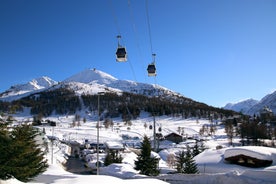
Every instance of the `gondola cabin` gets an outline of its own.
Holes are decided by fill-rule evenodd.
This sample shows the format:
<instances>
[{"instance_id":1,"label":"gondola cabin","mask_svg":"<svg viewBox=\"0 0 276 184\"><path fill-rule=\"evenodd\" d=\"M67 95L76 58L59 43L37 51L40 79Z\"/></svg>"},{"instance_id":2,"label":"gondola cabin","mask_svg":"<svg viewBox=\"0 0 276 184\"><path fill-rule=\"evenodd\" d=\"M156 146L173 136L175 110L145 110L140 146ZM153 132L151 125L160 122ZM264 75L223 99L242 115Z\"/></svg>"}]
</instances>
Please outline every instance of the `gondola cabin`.
<instances>
[{"instance_id":1,"label":"gondola cabin","mask_svg":"<svg viewBox=\"0 0 276 184\"><path fill-rule=\"evenodd\" d=\"M127 60L127 55L126 48L124 47L118 47L117 51L116 52L116 61L121 62L126 62Z\"/></svg>"},{"instance_id":2,"label":"gondola cabin","mask_svg":"<svg viewBox=\"0 0 276 184\"><path fill-rule=\"evenodd\" d=\"M147 69L148 73L148 76L156 76L156 69L155 64L149 64Z\"/></svg>"}]
</instances>

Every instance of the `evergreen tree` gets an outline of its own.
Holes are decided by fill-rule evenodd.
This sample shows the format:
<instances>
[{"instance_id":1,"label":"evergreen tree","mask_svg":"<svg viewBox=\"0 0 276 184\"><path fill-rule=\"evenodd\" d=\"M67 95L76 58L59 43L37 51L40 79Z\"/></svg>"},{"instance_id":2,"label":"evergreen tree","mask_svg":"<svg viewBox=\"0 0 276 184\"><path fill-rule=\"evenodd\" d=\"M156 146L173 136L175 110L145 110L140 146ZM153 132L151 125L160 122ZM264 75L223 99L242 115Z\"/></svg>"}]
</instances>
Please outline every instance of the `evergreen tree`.
<instances>
[{"instance_id":1,"label":"evergreen tree","mask_svg":"<svg viewBox=\"0 0 276 184\"><path fill-rule=\"evenodd\" d=\"M177 167L177 169L176 167L178 173L182 173L191 174L198 173L197 166L193 158L191 151L189 147L187 147L187 151L186 152L184 151L179 152L176 157Z\"/></svg>"},{"instance_id":2,"label":"evergreen tree","mask_svg":"<svg viewBox=\"0 0 276 184\"><path fill-rule=\"evenodd\" d=\"M201 142L201 144L199 146L200 153L204 151L206 148L203 142Z\"/></svg>"},{"instance_id":3,"label":"evergreen tree","mask_svg":"<svg viewBox=\"0 0 276 184\"><path fill-rule=\"evenodd\" d=\"M194 159L193 158L191 151L189 147L187 147L187 151L185 157L184 170L183 168L184 172L184 173L189 174L193 174L198 173L197 164L196 164Z\"/></svg>"},{"instance_id":4,"label":"evergreen tree","mask_svg":"<svg viewBox=\"0 0 276 184\"><path fill-rule=\"evenodd\" d=\"M225 125L225 131L227 135L229 140L229 144L232 145L233 145L233 139L235 132L235 128L231 122L226 122Z\"/></svg>"},{"instance_id":5,"label":"evergreen tree","mask_svg":"<svg viewBox=\"0 0 276 184\"><path fill-rule=\"evenodd\" d=\"M4 180L8 179L12 177L9 172L9 170L7 167L6 163L12 153L12 149L10 149L11 140L9 136L9 131L8 133L7 126L8 124L1 119L0 126L0 179L4 179Z\"/></svg>"},{"instance_id":6,"label":"evergreen tree","mask_svg":"<svg viewBox=\"0 0 276 184\"><path fill-rule=\"evenodd\" d=\"M140 171L140 173L146 175L151 176L155 176L159 174L160 172L158 169L158 165L159 159L155 157L151 157L151 146L149 138L146 136L145 135L141 146L141 153L138 155L137 160L136 162L135 160L135 169Z\"/></svg>"},{"instance_id":7,"label":"evergreen tree","mask_svg":"<svg viewBox=\"0 0 276 184\"><path fill-rule=\"evenodd\" d=\"M1 157L0 162L0 173L1 179L8 179L14 177L21 181L25 182L29 181L36 176L46 170L48 166L47 161L44 157L44 153L41 148L37 144L34 139L37 135L38 131L33 128L32 126L28 125L21 125L16 127L7 135L2 134L3 130L1 131L0 142L1 145L0 152Z\"/></svg>"},{"instance_id":8,"label":"evergreen tree","mask_svg":"<svg viewBox=\"0 0 276 184\"><path fill-rule=\"evenodd\" d=\"M123 158L122 157L119 153L119 151L112 151L112 150L108 152L105 158L104 165L107 166L113 163L122 163Z\"/></svg>"},{"instance_id":9,"label":"evergreen tree","mask_svg":"<svg viewBox=\"0 0 276 184\"><path fill-rule=\"evenodd\" d=\"M200 153L199 144L198 146L198 142L196 139L196 144L194 145L192 154L193 156L194 157Z\"/></svg>"},{"instance_id":10,"label":"evergreen tree","mask_svg":"<svg viewBox=\"0 0 276 184\"><path fill-rule=\"evenodd\" d=\"M176 168L178 173L184 173L184 169L185 157L185 151L181 151L176 155L176 159L177 165L176 163L177 168Z\"/></svg>"}]
</instances>

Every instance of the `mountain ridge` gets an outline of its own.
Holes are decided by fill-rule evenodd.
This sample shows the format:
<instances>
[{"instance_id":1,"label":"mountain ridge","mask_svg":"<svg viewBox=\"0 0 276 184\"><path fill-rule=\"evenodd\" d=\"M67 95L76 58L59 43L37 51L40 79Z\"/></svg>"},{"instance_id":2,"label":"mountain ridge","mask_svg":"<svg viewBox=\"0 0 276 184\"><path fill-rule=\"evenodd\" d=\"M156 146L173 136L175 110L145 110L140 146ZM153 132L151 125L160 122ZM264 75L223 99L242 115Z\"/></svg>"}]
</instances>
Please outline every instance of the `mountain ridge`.
<instances>
[{"instance_id":1,"label":"mountain ridge","mask_svg":"<svg viewBox=\"0 0 276 184\"><path fill-rule=\"evenodd\" d=\"M58 84L58 82L46 76L42 76L42 77L37 78L30 81L24 84L19 84L13 85L7 90L0 94L0 100L9 101L11 101L16 100L33 93L34 92L42 91L43 90Z\"/></svg>"},{"instance_id":2,"label":"mountain ridge","mask_svg":"<svg viewBox=\"0 0 276 184\"><path fill-rule=\"evenodd\" d=\"M186 117L203 117L208 118L212 116L216 117L231 116L236 113L234 112L210 106L204 103L198 102L166 88L155 84L150 84L137 82L126 80L120 80L104 72L94 69L88 69L71 76L60 82L54 82L49 85L44 85L40 87L34 87L36 83L32 83L33 85L27 92L22 90L20 95L16 94L12 91L13 87L0 95L0 107L2 111L12 110L14 112L22 111L26 106L29 110L31 115L36 115L41 114L46 117L55 114L75 114L79 112L84 112L89 118L88 112L97 111L98 104L97 97L99 92L103 92L105 93L103 97L101 97L101 107L107 109L106 117L117 117L121 115L123 119L128 119L130 113L134 119L142 110L157 115L174 115Z\"/></svg>"},{"instance_id":3,"label":"mountain ridge","mask_svg":"<svg viewBox=\"0 0 276 184\"><path fill-rule=\"evenodd\" d=\"M24 97L47 89L55 86L59 87L65 85L76 92L76 94L96 94L99 92L110 92L119 93L126 92L150 96L161 96L165 98L167 96L175 96L175 98L181 96L188 98L178 93L161 86L154 84L150 84L138 82L127 80L120 80L102 71L92 68L94 69L86 69L78 73L71 76L60 82L57 82L50 78L45 76L31 81L25 84L20 84L12 86L11 88L0 94L0 100L5 101L12 101L17 100Z\"/></svg>"},{"instance_id":4,"label":"mountain ridge","mask_svg":"<svg viewBox=\"0 0 276 184\"><path fill-rule=\"evenodd\" d=\"M259 115L261 110L265 107L267 107L272 110L272 111L276 116L276 91L266 95L260 100L249 99L237 102L238 103L229 103L227 104L223 107L224 109L233 110L237 112L241 112L244 114L251 115L251 116L255 115Z\"/></svg>"},{"instance_id":5,"label":"mountain ridge","mask_svg":"<svg viewBox=\"0 0 276 184\"><path fill-rule=\"evenodd\" d=\"M249 99L243 100L236 103L228 103L223 107L224 109L233 110L237 112L246 113L247 113L248 110L259 102L260 101L251 98Z\"/></svg>"}]
</instances>

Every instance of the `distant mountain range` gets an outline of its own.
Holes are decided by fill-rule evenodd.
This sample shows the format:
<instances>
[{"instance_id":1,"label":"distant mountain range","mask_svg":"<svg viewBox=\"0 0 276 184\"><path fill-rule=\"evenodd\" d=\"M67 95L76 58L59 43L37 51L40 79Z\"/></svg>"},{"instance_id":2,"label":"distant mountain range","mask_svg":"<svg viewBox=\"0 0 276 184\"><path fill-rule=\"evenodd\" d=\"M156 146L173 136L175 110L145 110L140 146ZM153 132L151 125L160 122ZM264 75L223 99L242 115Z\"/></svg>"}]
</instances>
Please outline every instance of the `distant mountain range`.
<instances>
[{"instance_id":1,"label":"distant mountain range","mask_svg":"<svg viewBox=\"0 0 276 184\"><path fill-rule=\"evenodd\" d=\"M25 84L19 84L11 86L10 89L9 89L4 92L0 94L0 100L9 101L11 101L22 98L23 97L32 94L32 93L44 90L57 84L59 83L55 81L48 77L44 76L39 78L31 80L31 81Z\"/></svg>"},{"instance_id":2,"label":"distant mountain range","mask_svg":"<svg viewBox=\"0 0 276 184\"><path fill-rule=\"evenodd\" d=\"M142 110L157 113L160 115L165 114L176 114L188 117L196 117L194 116L207 117L214 115L218 117L234 115L233 111L225 110L220 108L216 108L200 102L197 102L178 93L161 86L153 84L142 83L126 80L120 80L102 71L94 69L87 69L76 74L62 81L58 82L53 80L48 77L42 77L31 81L25 84L14 85L7 90L0 94L0 110L10 110L11 105L15 105L11 110L22 111L27 106L31 114L43 113L46 117L52 114L50 113L67 114L73 114L81 111L86 113L88 111L95 110L97 106L94 96L103 91L107 100L101 103L106 105L109 111L109 113L114 115L131 111L135 114L134 110ZM126 99L131 98L131 101Z\"/></svg>"},{"instance_id":3,"label":"distant mountain range","mask_svg":"<svg viewBox=\"0 0 276 184\"><path fill-rule=\"evenodd\" d=\"M272 93L267 95L260 100L260 101L252 99L248 99L237 103L229 103L227 104L223 107L224 109L233 110L237 112L242 112L243 114L254 115L254 114L258 115L263 108L266 107L270 108L276 116L276 91L275 91Z\"/></svg>"},{"instance_id":4,"label":"distant mountain range","mask_svg":"<svg viewBox=\"0 0 276 184\"><path fill-rule=\"evenodd\" d=\"M246 114L250 108L257 104L258 102L257 100L251 99L246 99L248 100L244 100L236 103L229 103L227 104L222 108L226 109L233 110L237 112L245 113Z\"/></svg>"},{"instance_id":5,"label":"distant mountain range","mask_svg":"<svg viewBox=\"0 0 276 184\"><path fill-rule=\"evenodd\" d=\"M94 69L86 69L64 80L65 81L58 82L45 76L33 80L25 84L20 84L12 86L7 90L0 94L0 100L3 101L10 102L21 99L30 95L41 92L51 89L51 90L60 88L65 87L73 91L76 95L80 95L84 94L89 95L94 95L100 92L122 94L120 93L127 92L133 94L146 95L144 96L154 97L158 96L158 97L163 99L167 99L171 101L176 101L181 104L202 104L204 103L197 102L178 93L170 90L164 87L158 85L142 83L132 81L124 80L120 80L102 71ZM269 107L275 114L276 110L276 91L270 94L269 94L259 101L253 99L249 99L235 103L228 103L223 109L236 111L245 114L251 115L258 114L263 107Z\"/></svg>"},{"instance_id":6,"label":"distant mountain range","mask_svg":"<svg viewBox=\"0 0 276 184\"><path fill-rule=\"evenodd\" d=\"M144 95L153 96L159 95L163 97L168 96L181 96L180 94L160 86L151 84L140 83L132 81L120 80L106 73L99 70L93 69L87 69L68 78L61 82L54 81L48 77L42 77L31 81L25 84L14 85L4 92L0 94L0 100L5 101L13 101L32 94L38 92L43 91L51 87L55 87L58 88L65 85L71 89L77 94L96 94L99 92L114 92L116 93L127 92Z\"/></svg>"},{"instance_id":7,"label":"distant mountain range","mask_svg":"<svg viewBox=\"0 0 276 184\"><path fill-rule=\"evenodd\" d=\"M88 95L94 95L100 92L121 94L121 93L125 92L153 97L157 96L163 99L168 99L171 101L177 101L178 103L193 104L199 103L200 104L204 103L197 102L178 93L161 86L152 84L141 83L127 80L120 80L102 71L94 69L86 69L64 80L65 81L58 82L45 76L35 79L25 84L20 84L12 86L7 90L0 94L0 100L10 102L26 97L33 94L45 91L49 89L57 89L65 86L69 89L73 91L77 95L87 94ZM249 115L258 114L263 107L269 107L275 114L276 110L276 91L270 94L269 94L259 101L253 99L249 99L235 103L227 103L222 109L231 110Z\"/></svg>"}]
</instances>

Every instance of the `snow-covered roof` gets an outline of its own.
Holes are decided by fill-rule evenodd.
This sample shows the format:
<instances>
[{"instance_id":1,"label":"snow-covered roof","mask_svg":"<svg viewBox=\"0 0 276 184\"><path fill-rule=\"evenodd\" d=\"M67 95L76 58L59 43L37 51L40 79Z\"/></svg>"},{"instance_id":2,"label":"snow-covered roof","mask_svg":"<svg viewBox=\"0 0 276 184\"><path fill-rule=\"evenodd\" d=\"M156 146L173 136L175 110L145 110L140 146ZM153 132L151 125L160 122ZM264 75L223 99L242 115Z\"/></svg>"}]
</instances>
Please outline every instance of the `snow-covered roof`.
<instances>
[{"instance_id":1,"label":"snow-covered roof","mask_svg":"<svg viewBox=\"0 0 276 184\"><path fill-rule=\"evenodd\" d=\"M233 156L243 155L258 159L263 160L272 160L272 152L273 150L276 154L276 149L263 147L255 146L244 146L242 147L235 147L226 149L224 154L224 158L235 157Z\"/></svg>"},{"instance_id":2,"label":"snow-covered roof","mask_svg":"<svg viewBox=\"0 0 276 184\"><path fill-rule=\"evenodd\" d=\"M108 149L116 150L120 150L124 149L124 147L122 143L117 141L108 141L105 143Z\"/></svg>"}]
</instances>

